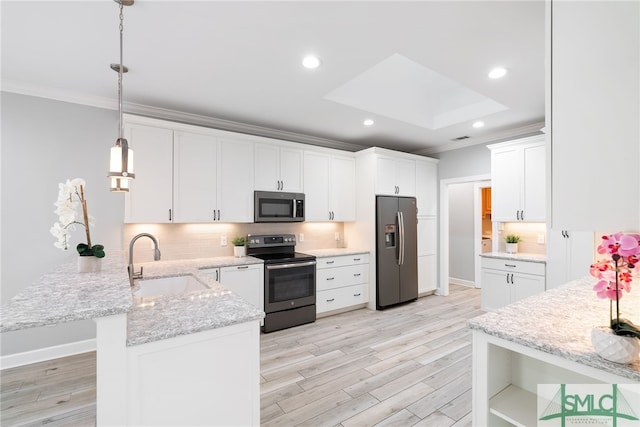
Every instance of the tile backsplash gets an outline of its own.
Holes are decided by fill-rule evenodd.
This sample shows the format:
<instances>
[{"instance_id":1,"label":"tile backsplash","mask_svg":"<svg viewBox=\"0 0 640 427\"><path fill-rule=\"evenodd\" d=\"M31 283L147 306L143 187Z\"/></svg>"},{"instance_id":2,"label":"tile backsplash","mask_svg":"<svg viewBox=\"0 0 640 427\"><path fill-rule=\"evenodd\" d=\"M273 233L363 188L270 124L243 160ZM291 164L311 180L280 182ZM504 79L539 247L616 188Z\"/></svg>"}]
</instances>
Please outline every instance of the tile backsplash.
<instances>
[{"instance_id":1,"label":"tile backsplash","mask_svg":"<svg viewBox=\"0 0 640 427\"><path fill-rule=\"evenodd\" d=\"M158 239L163 260L190 259L233 255L233 246L230 241L237 236L245 236L249 234L262 234L295 233L297 239L296 250L304 252L305 249L319 249L344 247L344 224L337 222L325 223L297 223L273 224L269 223L251 224L141 224L124 224L123 233L124 250L127 257L129 243L134 236L142 232L150 233ZM135 243L134 250L134 262L147 262L153 260L153 245L150 239L142 238ZM227 236L227 246L221 246L221 236ZM299 241L301 232L304 236L304 242ZM335 239L337 232L340 240Z\"/></svg>"},{"instance_id":2,"label":"tile backsplash","mask_svg":"<svg viewBox=\"0 0 640 427\"><path fill-rule=\"evenodd\" d=\"M547 239L546 232L546 223L517 223L502 223L502 230L498 229L498 252L506 252L506 244L503 238L509 234L516 234L521 238L518 244L518 252L546 255L546 243ZM544 240L544 244L538 243L538 238L541 234Z\"/></svg>"}]
</instances>

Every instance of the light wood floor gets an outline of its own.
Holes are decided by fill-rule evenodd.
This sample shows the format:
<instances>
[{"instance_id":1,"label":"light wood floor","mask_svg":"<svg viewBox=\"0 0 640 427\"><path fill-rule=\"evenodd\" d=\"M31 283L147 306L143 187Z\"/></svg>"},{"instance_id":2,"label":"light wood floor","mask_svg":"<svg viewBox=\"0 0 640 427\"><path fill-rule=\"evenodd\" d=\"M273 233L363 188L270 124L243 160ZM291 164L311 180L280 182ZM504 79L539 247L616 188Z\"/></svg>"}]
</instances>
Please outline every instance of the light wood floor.
<instances>
[{"instance_id":1,"label":"light wood floor","mask_svg":"<svg viewBox=\"0 0 640 427\"><path fill-rule=\"evenodd\" d=\"M315 323L273 333L261 335L261 425L269 426L471 426L471 342L466 320L479 314L479 290L452 285L449 297L428 296L412 303L381 311L360 310L319 319ZM95 352L79 355L1 371L0 422L1 426L89 426L95 424Z\"/></svg>"}]
</instances>

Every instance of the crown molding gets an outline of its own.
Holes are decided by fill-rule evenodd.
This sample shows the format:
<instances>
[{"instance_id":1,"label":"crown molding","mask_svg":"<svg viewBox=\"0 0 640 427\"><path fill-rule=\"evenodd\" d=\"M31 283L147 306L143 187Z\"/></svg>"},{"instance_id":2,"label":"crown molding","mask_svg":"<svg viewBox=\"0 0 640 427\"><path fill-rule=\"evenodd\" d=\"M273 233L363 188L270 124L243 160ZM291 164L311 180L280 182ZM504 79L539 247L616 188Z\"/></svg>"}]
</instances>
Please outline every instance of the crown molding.
<instances>
[{"instance_id":1,"label":"crown molding","mask_svg":"<svg viewBox=\"0 0 640 427\"><path fill-rule=\"evenodd\" d=\"M432 154L459 149L481 144L502 142L507 140L521 138L543 133L542 130L545 125L545 121L541 121L515 128L494 132L485 136L471 138L461 141L456 141L449 143L427 148L413 152L413 154L426 156Z\"/></svg>"},{"instance_id":2,"label":"crown molding","mask_svg":"<svg viewBox=\"0 0 640 427\"><path fill-rule=\"evenodd\" d=\"M146 105L124 102L123 109L125 113L208 127L228 131L318 146L354 152L367 148L361 145L304 134L233 121ZM86 95L57 89L33 86L12 82L2 82L2 91L94 107L118 111L117 99Z\"/></svg>"}]
</instances>

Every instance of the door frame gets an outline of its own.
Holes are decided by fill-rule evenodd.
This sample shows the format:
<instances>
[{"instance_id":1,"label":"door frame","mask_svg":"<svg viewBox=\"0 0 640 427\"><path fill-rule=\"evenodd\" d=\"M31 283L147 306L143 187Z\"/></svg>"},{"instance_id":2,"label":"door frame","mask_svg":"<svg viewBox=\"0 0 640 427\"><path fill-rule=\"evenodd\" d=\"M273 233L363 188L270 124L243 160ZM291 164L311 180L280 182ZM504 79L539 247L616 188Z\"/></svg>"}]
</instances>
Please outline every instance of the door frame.
<instances>
[{"instance_id":1,"label":"door frame","mask_svg":"<svg viewBox=\"0 0 640 427\"><path fill-rule=\"evenodd\" d=\"M453 184L490 181L492 175L488 174L481 175L476 175L463 177L443 179L440 180L440 223L439 232L440 240L439 244L440 250L440 269L439 284L436 294L446 296L449 294L449 186ZM474 235L477 235L477 230L474 230ZM476 210L474 201L474 212ZM479 213L479 209L475 214Z\"/></svg>"}]
</instances>

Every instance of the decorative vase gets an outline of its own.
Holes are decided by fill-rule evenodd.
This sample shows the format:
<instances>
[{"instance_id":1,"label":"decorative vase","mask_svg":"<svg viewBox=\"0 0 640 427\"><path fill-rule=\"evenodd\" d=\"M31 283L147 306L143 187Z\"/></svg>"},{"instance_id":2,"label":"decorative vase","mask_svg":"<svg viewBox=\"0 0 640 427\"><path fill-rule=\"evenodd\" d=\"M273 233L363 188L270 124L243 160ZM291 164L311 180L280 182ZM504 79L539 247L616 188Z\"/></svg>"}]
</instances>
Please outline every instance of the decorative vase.
<instances>
[{"instance_id":1,"label":"decorative vase","mask_svg":"<svg viewBox=\"0 0 640 427\"><path fill-rule=\"evenodd\" d=\"M632 363L639 359L640 349L640 339L633 337L616 335L611 328L603 326L593 327L591 334L591 338L592 344L597 354L603 358L610 361L623 364Z\"/></svg>"},{"instance_id":2,"label":"decorative vase","mask_svg":"<svg viewBox=\"0 0 640 427\"><path fill-rule=\"evenodd\" d=\"M78 273L92 273L101 271L101 265L102 259L94 256L78 256Z\"/></svg>"},{"instance_id":3,"label":"decorative vase","mask_svg":"<svg viewBox=\"0 0 640 427\"><path fill-rule=\"evenodd\" d=\"M237 257L245 257L246 255L246 246L234 246L234 256Z\"/></svg>"},{"instance_id":4,"label":"decorative vase","mask_svg":"<svg viewBox=\"0 0 640 427\"><path fill-rule=\"evenodd\" d=\"M513 254L517 253L518 249L518 243L506 243L506 252L512 254Z\"/></svg>"}]
</instances>

